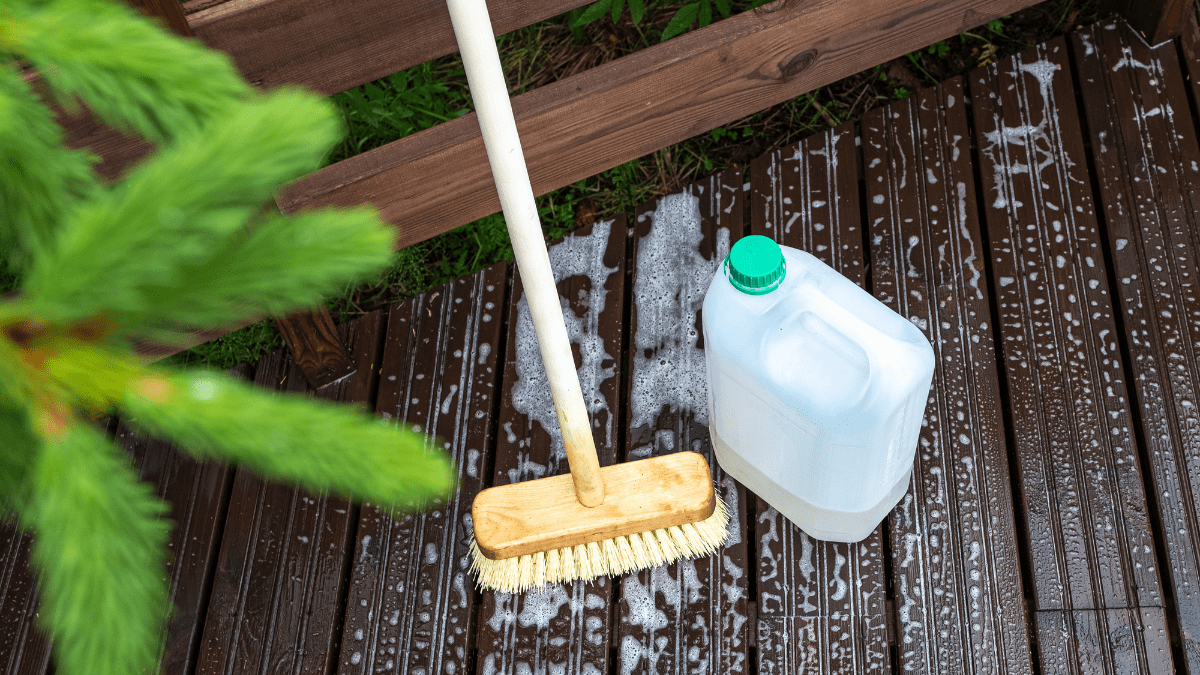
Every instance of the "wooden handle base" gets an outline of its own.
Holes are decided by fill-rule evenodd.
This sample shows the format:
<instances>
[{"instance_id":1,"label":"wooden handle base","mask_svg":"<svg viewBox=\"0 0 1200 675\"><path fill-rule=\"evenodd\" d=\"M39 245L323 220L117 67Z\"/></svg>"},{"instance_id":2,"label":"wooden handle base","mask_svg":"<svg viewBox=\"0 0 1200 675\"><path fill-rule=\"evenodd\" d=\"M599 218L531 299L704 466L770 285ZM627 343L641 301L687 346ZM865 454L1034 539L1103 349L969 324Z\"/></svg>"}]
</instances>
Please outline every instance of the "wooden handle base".
<instances>
[{"instance_id":1,"label":"wooden handle base","mask_svg":"<svg viewBox=\"0 0 1200 675\"><path fill-rule=\"evenodd\" d=\"M606 495L602 505L587 508L577 501L571 475L567 474L490 488L481 492L474 500L472 512L476 542L485 557L497 560L701 521L711 516L716 507L714 488L708 464L698 453L688 451L600 468Z\"/></svg>"}]
</instances>

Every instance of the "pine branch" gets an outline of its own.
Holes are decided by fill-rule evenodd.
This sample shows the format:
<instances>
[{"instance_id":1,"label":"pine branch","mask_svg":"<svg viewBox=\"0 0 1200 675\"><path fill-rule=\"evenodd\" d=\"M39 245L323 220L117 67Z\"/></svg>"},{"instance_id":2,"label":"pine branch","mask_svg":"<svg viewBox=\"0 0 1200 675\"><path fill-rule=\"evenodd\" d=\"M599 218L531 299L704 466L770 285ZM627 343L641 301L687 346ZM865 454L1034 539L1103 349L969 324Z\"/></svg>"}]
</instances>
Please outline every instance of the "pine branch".
<instances>
[{"instance_id":1,"label":"pine branch","mask_svg":"<svg viewBox=\"0 0 1200 675\"><path fill-rule=\"evenodd\" d=\"M206 48L195 40L181 40L122 3L93 0L51 0L47 2L22 2L10 5L17 29L9 31L9 39L0 38L0 50L24 56L41 74L65 108L72 109L80 97L100 119L117 128L138 134L158 144L167 143L179 135L196 132L205 122L227 108L230 102L253 91L241 77L226 54Z\"/></svg>"},{"instance_id":2,"label":"pine branch","mask_svg":"<svg viewBox=\"0 0 1200 675\"><path fill-rule=\"evenodd\" d=\"M31 558L40 578L41 622L52 638L58 672L67 675L139 675L156 669L168 602L165 559L170 523L163 518L168 507L154 496L148 484L141 482L127 455L87 425L71 425L61 438L46 442L36 460L31 476L33 487L27 510L22 514L22 525L35 533Z\"/></svg>"},{"instance_id":3,"label":"pine branch","mask_svg":"<svg viewBox=\"0 0 1200 675\"><path fill-rule=\"evenodd\" d=\"M121 333L132 334L150 310L179 315L155 297L164 289L179 288L184 281L182 269L215 264L214 257L226 251L229 239L241 233L245 222L269 200L278 185L316 169L327 151L339 138L341 122L328 102L297 90L282 90L238 104L228 115L215 120L200 132L182 138L151 161L141 164L121 185L100 193L70 214L53 251L37 260L27 277L25 291L33 312L49 321L65 322L103 313L111 315ZM360 215L345 221L366 225ZM342 282L353 280L349 273Z\"/></svg>"},{"instance_id":4,"label":"pine branch","mask_svg":"<svg viewBox=\"0 0 1200 675\"><path fill-rule=\"evenodd\" d=\"M62 215L68 207L96 185L91 166L93 157L85 152L68 150L63 145L63 132L11 64L0 64L0 254L5 256L11 269L19 273L27 268L30 259L49 248Z\"/></svg>"},{"instance_id":5,"label":"pine branch","mask_svg":"<svg viewBox=\"0 0 1200 675\"><path fill-rule=\"evenodd\" d=\"M129 319L140 326L139 337L168 343L182 331L228 324L246 316L280 315L319 304L323 298L341 291L346 284L377 273L391 262L395 231L383 224L374 208L362 207L357 209L316 211L291 217L275 216L247 233L236 236L204 263L181 268L173 286L147 289L143 315Z\"/></svg>"},{"instance_id":6,"label":"pine branch","mask_svg":"<svg viewBox=\"0 0 1200 675\"><path fill-rule=\"evenodd\" d=\"M218 372L185 371L139 379L121 405L133 416L125 421L151 435L170 439L198 457L243 464L267 478L299 483L315 490L327 491L399 510L420 508L450 492L454 486L453 466L442 452L432 449L416 434L367 417L357 410L306 397L265 394Z\"/></svg>"},{"instance_id":7,"label":"pine branch","mask_svg":"<svg viewBox=\"0 0 1200 675\"><path fill-rule=\"evenodd\" d=\"M0 399L0 439L3 439L3 449L0 453L0 518L8 518L15 514L25 502L25 488L24 484L34 457L40 452L40 442L31 429L27 410L4 399Z\"/></svg>"}]
</instances>

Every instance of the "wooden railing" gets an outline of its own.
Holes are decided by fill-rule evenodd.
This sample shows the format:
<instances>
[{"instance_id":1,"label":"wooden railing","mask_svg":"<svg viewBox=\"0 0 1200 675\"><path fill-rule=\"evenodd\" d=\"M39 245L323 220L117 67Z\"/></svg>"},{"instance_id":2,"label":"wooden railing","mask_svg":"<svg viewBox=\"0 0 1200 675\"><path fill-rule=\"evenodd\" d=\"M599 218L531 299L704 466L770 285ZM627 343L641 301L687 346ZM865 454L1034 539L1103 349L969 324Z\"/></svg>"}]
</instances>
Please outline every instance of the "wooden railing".
<instances>
[{"instance_id":1,"label":"wooden railing","mask_svg":"<svg viewBox=\"0 0 1200 675\"><path fill-rule=\"evenodd\" d=\"M512 100L535 192L543 194L1034 4L1034 0L779 0L516 97ZM229 53L248 80L261 87L298 83L330 95L457 50L443 0L193 0L181 6L169 0L130 0L211 46ZM500 210L477 123L472 113L322 169L290 185L277 199L281 210L288 213L316 206L374 204L397 229L396 248L418 242ZM64 120L74 144L91 144L105 160L105 175L115 176L147 152L146 144L98 128L92 121L77 118ZM498 35L584 5L588 0L494 0L488 6ZM1192 0L1109 0L1141 21L1140 31L1157 39L1169 35ZM177 351L146 346L143 351L157 356ZM197 344L222 332L197 335Z\"/></svg>"}]
</instances>

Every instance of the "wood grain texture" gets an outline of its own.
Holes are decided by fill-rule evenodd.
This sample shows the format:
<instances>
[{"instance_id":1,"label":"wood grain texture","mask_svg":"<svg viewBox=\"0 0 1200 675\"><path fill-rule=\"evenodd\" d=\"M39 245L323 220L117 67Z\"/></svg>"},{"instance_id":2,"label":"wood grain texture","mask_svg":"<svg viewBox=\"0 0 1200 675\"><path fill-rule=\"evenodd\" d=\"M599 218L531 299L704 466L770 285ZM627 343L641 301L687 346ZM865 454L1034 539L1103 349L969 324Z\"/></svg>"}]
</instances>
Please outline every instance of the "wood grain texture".
<instances>
[{"instance_id":1,"label":"wood grain texture","mask_svg":"<svg viewBox=\"0 0 1200 675\"><path fill-rule=\"evenodd\" d=\"M680 452L669 455L626 462L602 468L600 472L605 488L604 502L588 508L578 501L571 475L565 474L489 488L476 496L472 511L476 540L483 554L493 560L505 559L701 522L713 515L716 505L711 473L705 458L697 453Z\"/></svg>"},{"instance_id":2,"label":"wood grain texture","mask_svg":"<svg viewBox=\"0 0 1200 675\"><path fill-rule=\"evenodd\" d=\"M209 46L229 53L247 80L259 87L272 87L284 84L301 84L329 96L458 50L444 0L406 0L402 6L385 0L358 0L352 3L327 0L232 0L216 3L207 0L193 0L182 5L194 33ZM585 4L585 0L552 0L544 3L527 0L496 0L488 5L496 36L544 20Z\"/></svg>"},{"instance_id":3,"label":"wood grain texture","mask_svg":"<svg viewBox=\"0 0 1200 675\"><path fill-rule=\"evenodd\" d=\"M559 188L841 78L1034 3L1029 0L878 0L862 3L782 1L741 14L514 98L512 103L535 195ZM471 114L338 163L296 181L279 198L284 213L315 206L374 204L388 222L399 224L398 249L500 210L475 115Z\"/></svg>"},{"instance_id":4,"label":"wood grain texture","mask_svg":"<svg viewBox=\"0 0 1200 675\"><path fill-rule=\"evenodd\" d=\"M999 311L1002 353L1031 564L1034 610L1102 610L1162 606L1163 601L1120 352L1100 237L1098 232L1065 41L1059 38L970 75L985 213L994 272L993 287ZM1074 672L1123 672L1116 662L1085 652L1083 635L1074 635L1061 642L1079 650L1066 656ZM1153 644L1140 640L1135 647L1148 653Z\"/></svg>"},{"instance_id":5,"label":"wood grain texture","mask_svg":"<svg viewBox=\"0 0 1200 675\"><path fill-rule=\"evenodd\" d=\"M470 665L476 594L469 574L470 502L482 487L490 458L492 421L497 383L506 266L498 264L390 307L375 414L416 429L438 444L454 460L459 488L447 504L434 510L390 518L368 504L362 507L356 537L337 674L344 675L390 672L467 674Z\"/></svg>"},{"instance_id":6,"label":"wood grain texture","mask_svg":"<svg viewBox=\"0 0 1200 675\"><path fill-rule=\"evenodd\" d=\"M21 532L15 524L3 521L0 525L0 672L4 675L44 675L49 667L52 644L37 627L38 594L36 577L28 567L31 538Z\"/></svg>"},{"instance_id":7,"label":"wood grain texture","mask_svg":"<svg viewBox=\"0 0 1200 675\"><path fill-rule=\"evenodd\" d=\"M1037 637L1044 673L1109 672L1126 674L1141 673L1168 675L1176 672L1171 661L1171 649L1166 620L1163 608L1135 608L1098 610L1055 610L1034 612Z\"/></svg>"},{"instance_id":8,"label":"wood grain texture","mask_svg":"<svg viewBox=\"0 0 1200 675\"><path fill-rule=\"evenodd\" d=\"M626 460L667 454L686 449L702 453L711 465L717 491L730 512L730 538L715 554L627 574L621 579L616 640L620 674L656 675L662 673L750 673L749 651L747 490L723 472L713 457L708 427L706 372L700 311L705 294L720 261L727 255L730 245L743 235L743 181L740 170L732 169L688 186L684 191L657 199L638 210L634 227L630 343L626 351L628 372Z\"/></svg>"},{"instance_id":9,"label":"wood grain texture","mask_svg":"<svg viewBox=\"0 0 1200 675\"><path fill-rule=\"evenodd\" d=\"M851 544L816 541L758 497L756 531L758 537L757 584L757 628L758 672L768 675L791 673L891 673L886 616L883 523L862 542ZM761 157L751 164L751 233L771 237L781 244L809 252L857 284L864 285L863 242L858 183L859 170L854 124L848 123Z\"/></svg>"},{"instance_id":10,"label":"wood grain texture","mask_svg":"<svg viewBox=\"0 0 1200 675\"><path fill-rule=\"evenodd\" d=\"M870 225L872 289L876 297L918 326L933 345L936 367L916 455L913 485L889 518L900 668L914 672L1032 672L1007 456L984 258L987 254L980 228L971 163L969 130L961 80L956 79L865 115L863 122L866 209Z\"/></svg>"},{"instance_id":11,"label":"wood grain texture","mask_svg":"<svg viewBox=\"0 0 1200 675\"><path fill-rule=\"evenodd\" d=\"M580 379L601 467L614 465L622 430L619 426L624 349L622 332L626 301L626 255L628 240L625 217L583 227L548 248ZM477 647L480 673L528 673L532 675L609 673L612 642L613 580L604 577L589 583L578 581L520 594L483 591ZM515 269L512 290L505 313L507 330L503 392L500 405L493 485L504 485L568 473L567 460L519 271Z\"/></svg>"},{"instance_id":12,"label":"wood grain texture","mask_svg":"<svg viewBox=\"0 0 1200 675\"><path fill-rule=\"evenodd\" d=\"M355 373L355 365L337 335L335 326L328 310L323 306L311 312L298 312L274 320L289 349L292 357L300 368L312 389L318 389Z\"/></svg>"},{"instance_id":13,"label":"wood grain texture","mask_svg":"<svg viewBox=\"0 0 1200 675\"><path fill-rule=\"evenodd\" d=\"M315 495L283 483L269 482L240 468L235 475L196 670L200 674L235 675L241 673L284 672L324 675L332 670L339 627L337 623L339 601L344 591L344 575L353 532L352 507L346 499L324 495ZM378 311L338 327L340 338L351 346L358 373L316 393L317 397L365 407L372 387L371 374L381 338L382 320ZM255 369L255 383L261 387L297 394L310 391L299 368L279 351L261 358Z\"/></svg>"},{"instance_id":14,"label":"wood grain texture","mask_svg":"<svg viewBox=\"0 0 1200 675\"><path fill-rule=\"evenodd\" d=\"M1112 263L1129 356L1149 471L1154 487L1151 501L1167 551L1163 577L1170 590L1189 672L1200 672L1200 514L1196 511L1200 490L1200 432L1195 405L1200 391L1200 355L1195 348L1200 337L1198 282L1200 278L1200 211L1200 151L1174 43L1152 49L1123 22L1089 27L1072 36Z\"/></svg>"}]
</instances>

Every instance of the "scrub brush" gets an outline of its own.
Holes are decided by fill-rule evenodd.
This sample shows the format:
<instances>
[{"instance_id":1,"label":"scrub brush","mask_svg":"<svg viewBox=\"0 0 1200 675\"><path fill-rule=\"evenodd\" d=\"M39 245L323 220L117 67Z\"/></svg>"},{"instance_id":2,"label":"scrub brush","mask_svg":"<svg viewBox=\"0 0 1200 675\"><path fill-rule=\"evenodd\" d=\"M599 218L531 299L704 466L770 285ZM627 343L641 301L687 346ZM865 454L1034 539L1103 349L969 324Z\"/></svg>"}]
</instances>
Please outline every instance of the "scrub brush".
<instances>
[{"instance_id":1,"label":"scrub brush","mask_svg":"<svg viewBox=\"0 0 1200 675\"><path fill-rule=\"evenodd\" d=\"M522 279L564 442L571 473L482 490L473 503L472 567L480 586L504 592L518 592L548 584L615 575L715 552L727 538L728 513L714 489L708 464L700 454L688 451L600 468L554 280L485 0L447 0L481 131Z\"/></svg>"}]
</instances>

